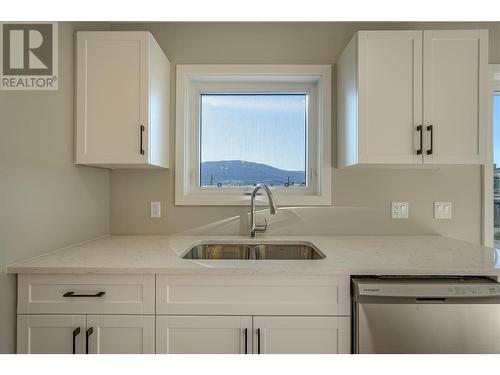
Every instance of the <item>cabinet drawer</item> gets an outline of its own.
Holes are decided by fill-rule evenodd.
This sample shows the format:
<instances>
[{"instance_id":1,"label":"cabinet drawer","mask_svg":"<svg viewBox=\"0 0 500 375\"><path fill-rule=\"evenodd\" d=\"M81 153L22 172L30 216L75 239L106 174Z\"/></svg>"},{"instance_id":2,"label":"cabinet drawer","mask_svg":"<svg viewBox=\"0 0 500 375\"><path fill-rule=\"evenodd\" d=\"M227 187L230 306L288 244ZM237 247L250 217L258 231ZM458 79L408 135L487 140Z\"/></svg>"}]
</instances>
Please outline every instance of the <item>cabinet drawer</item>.
<instances>
[{"instance_id":1,"label":"cabinet drawer","mask_svg":"<svg viewBox=\"0 0 500 375\"><path fill-rule=\"evenodd\" d=\"M18 314L55 313L136 314L154 314L154 275L108 275L82 274L62 275L20 274L18 280Z\"/></svg>"},{"instance_id":2,"label":"cabinet drawer","mask_svg":"<svg viewBox=\"0 0 500 375\"><path fill-rule=\"evenodd\" d=\"M350 311L349 294L349 280L347 276L238 276L200 276L190 275L174 276L158 275L156 289L156 310L158 314L199 314L244 315L349 315Z\"/></svg>"}]
</instances>

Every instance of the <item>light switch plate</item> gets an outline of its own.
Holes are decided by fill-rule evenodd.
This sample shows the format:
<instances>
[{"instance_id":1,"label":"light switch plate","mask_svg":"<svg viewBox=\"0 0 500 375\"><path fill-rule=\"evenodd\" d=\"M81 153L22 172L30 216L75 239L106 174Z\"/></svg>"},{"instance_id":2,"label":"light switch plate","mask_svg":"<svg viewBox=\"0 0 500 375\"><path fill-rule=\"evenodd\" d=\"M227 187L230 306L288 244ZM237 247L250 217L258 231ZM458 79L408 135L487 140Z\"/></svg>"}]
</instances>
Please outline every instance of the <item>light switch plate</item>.
<instances>
[{"instance_id":1,"label":"light switch plate","mask_svg":"<svg viewBox=\"0 0 500 375\"><path fill-rule=\"evenodd\" d=\"M400 201L398 202L391 202L391 217L394 219L407 219L409 216L409 202Z\"/></svg>"},{"instance_id":2,"label":"light switch plate","mask_svg":"<svg viewBox=\"0 0 500 375\"><path fill-rule=\"evenodd\" d=\"M436 201L434 203L434 218L437 219L451 219L452 217L452 202L448 202Z\"/></svg>"},{"instance_id":3,"label":"light switch plate","mask_svg":"<svg viewBox=\"0 0 500 375\"><path fill-rule=\"evenodd\" d=\"M151 201L150 216L152 218L160 218L161 216L161 202L157 201Z\"/></svg>"}]
</instances>

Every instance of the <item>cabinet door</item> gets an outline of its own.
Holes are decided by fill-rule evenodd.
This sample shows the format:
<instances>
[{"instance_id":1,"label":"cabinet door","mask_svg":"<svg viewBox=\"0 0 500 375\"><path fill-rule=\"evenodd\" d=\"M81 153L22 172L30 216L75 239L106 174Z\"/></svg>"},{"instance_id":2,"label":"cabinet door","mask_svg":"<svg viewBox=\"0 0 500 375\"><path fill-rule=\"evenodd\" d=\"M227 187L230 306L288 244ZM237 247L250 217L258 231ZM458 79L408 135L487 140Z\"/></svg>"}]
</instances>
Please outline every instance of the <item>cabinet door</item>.
<instances>
[{"instance_id":1,"label":"cabinet door","mask_svg":"<svg viewBox=\"0 0 500 375\"><path fill-rule=\"evenodd\" d=\"M240 354L251 353L252 319L248 316L157 316L156 333L157 353L180 354Z\"/></svg>"},{"instance_id":2,"label":"cabinet door","mask_svg":"<svg viewBox=\"0 0 500 375\"><path fill-rule=\"evenodd\" d=\"M17 320L17 353L22 354L80 354L84 353L85 320L85 315L18 315Z\"/></svg>"},{"instance_id":3,"label":"cabinet door","mask_svg":"<svg viewBox=\"0 0 500 375\"><path fill-rule=\"evenodd\" d=\"M371 164L387 163L422 164L422 155L416 152L420 147L420 136L417 128L422 122L422 31L368 31L359 33L358 58L359 120L359 162Z\"/></svg>"},{"instance_id":4,"label":"cabinet door","mask_svg":"<svg viewBox=\"0 0 500 375\"><path fill-rule=\"evenodd\" d=\"M346 354L350 353L350 317L270 317L260 316L253 318L254 338L253 352L259 354Z\"/></svg>"},{"instance_id":5,"label":"cabinet door","mask_svg":"<svg viewBox=\"0 0 500 375\"><path fill-rule=\"evenodd\" d=\"M77 37L77 162L87 164L131 164L144 163L147 159L148 147L148 38L146 33L136 32L78 32ZM144 154L141 153L141 137Z\"/></svg>"},{"instance_id":6,"label":"cabinet door","mask_svg":"<svg viewBox=\"0 0 500 375\"><path fill-rule=\"evenodd\" d=\"M126 315L89 315L87 318L87 329L85 334L89 333L88 348L88 354L155 354L155 342L154 337L155 333L154 322L154 316Z\"/></svg>"},{"instance_id":7,"label":"cabinet door","mask_svg":"<svg viewBox=\"0 0 500 375\"><path fill-rule=\"evenodd\" d=\"M423 89L424 97L424 123L426 131L424 158L424 163L453 164L473 164L481 162L484 147L483 142L486 117L487 54L488 44L486 31L457 30L449 31L441 31L424 31L424 85ZM432 124L432 146L431 143L431 129L426 129Z\"/></svg>"}]
</instances>

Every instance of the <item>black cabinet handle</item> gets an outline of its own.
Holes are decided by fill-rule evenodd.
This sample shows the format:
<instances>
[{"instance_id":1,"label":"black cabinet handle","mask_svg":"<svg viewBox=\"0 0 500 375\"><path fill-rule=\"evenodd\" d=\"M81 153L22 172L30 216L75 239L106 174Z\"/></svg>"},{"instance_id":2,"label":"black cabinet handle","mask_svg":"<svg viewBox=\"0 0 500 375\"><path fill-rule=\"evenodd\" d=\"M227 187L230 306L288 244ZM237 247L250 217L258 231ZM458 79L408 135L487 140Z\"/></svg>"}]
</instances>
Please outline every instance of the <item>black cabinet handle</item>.
<instances>
[{"instance_id":1,"label":"black cabinet handle","mask_svg":"<svg viewBox=\"0 0 500 375\"><path fill-rule=\"evenodd\" d=\"M89 354L89 338L93 333L93 327L90 327L86 332L86 354Z\"/></svg>"},{"instance_id":2,"label":"black cabinet handle","mask_svg":"<svg viewBox=\"0 0 500 375\"><path fill-rule=\"evenodd\" d=\"M259 327L257 330L257 354L261 354L261 331Z\"/></svg>"},{"instance_id":3,"label":"black cabinet handle","mask_svg":"<svg viewBox=\"0 0 500 375\"><path fill-rule=\"evenodd\" d=\"M80 333L80 327L78 327L74 330L73 331L73 345L72 354L76 354L76 338Z\"/></svg>"},{"instance_id":4,"label":"black cabinet handle","mask_svg":"<svg viewBox=\"0 0 500 375\"><path fill-rule=\"evenodd\" d=\"M431 145L429 150L427 150L427 154L430 155L433 153L433 125L428 125L426 129L431 132L430 134L431 136L430 141Z\"/></svg>"},{"instance_id":5,"label":"black cabinet handle","mask_svg":"<svg viewBox=\"0 0 500 375\"><path fill-rule=\"evenodd\" d=\"M244 354L248 354L248 343L247 345L248 337L248 330L246 327L244 330L244 347L245 349Z\"/></svg>"},{"instance_id":6,"label":"black cabinet handle","mask_svg":"<svg viewBox=\"0 0 500 375\"><path fill-rule=\"evenodd\" d=\"M67 292L63 294L63 297L70 297L74 298L81 297L103 297L105 294L104 290L95 294L75 294L75 292Z\"/></svg>"},{"instance_id":7,"label":"black cabinet handle","mask_svg":"<svg viewBox=\"0 0 500 375\"><path fill-rule=\"evenodd\" d=\"M422 125L420 125L416 128L419 133L419 137L420 143L419 147L421 147L416 151L417 155L421 155L423 150L422 148L423 140L423 129Z\"/></svg>"},{"instance_id":8,"label":"black cabinet handle","mask_svg":"<svg viewBox=\"0 0 500 375\"><path fill-rule=\"evenodd\" d=\"M143 140L143 135L145 128L143 125L140 125L140 154L143 155L144 155Z\"/></svg>"}]
</instances>

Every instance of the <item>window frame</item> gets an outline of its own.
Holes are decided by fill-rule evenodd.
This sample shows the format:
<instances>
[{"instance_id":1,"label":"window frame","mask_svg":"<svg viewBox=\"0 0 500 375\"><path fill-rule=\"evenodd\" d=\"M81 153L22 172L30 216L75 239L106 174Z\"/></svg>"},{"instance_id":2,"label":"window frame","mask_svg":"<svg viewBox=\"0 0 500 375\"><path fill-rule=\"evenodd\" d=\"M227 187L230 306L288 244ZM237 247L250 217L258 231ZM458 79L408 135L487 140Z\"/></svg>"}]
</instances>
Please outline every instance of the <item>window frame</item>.
<instances>
[{"instance_id":1,"label":"window frame","mask_svg":"<svg viewBox=\"0 0 500 375\"><path fill-rule=\"evenodd\" d=\"M484 246L494 246L494 219L493 174L493 99L500 94L500 64L489 64L489 92L487 93L488 113L488 126L486 134L487 141L486 144L486 159L485 163L482 167L482 204L482 241Z\"/></svg>"},{"instance_id":2,"label":"window frame","mask_svg":"<svg viewBox=\"0 0 500 375\"><path fill-rule=\"evenodd\" d=\"M278 205L331 205L331 65L177 65L176 100L176 159L175 204L180 205L245 206L249 204L249 193L253 187L200 187L199 181L200 167L200 122L201 94L234 93L277 94L306 93L308 102L306 145L307 187L271 187Z\"/></svg>"}]
</instances>

